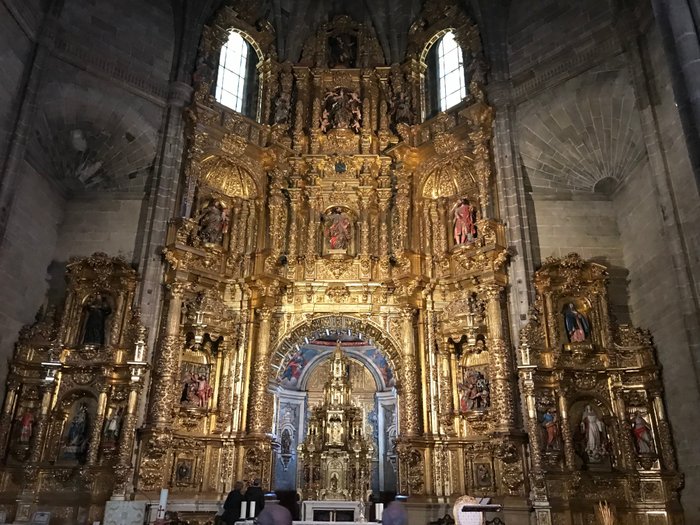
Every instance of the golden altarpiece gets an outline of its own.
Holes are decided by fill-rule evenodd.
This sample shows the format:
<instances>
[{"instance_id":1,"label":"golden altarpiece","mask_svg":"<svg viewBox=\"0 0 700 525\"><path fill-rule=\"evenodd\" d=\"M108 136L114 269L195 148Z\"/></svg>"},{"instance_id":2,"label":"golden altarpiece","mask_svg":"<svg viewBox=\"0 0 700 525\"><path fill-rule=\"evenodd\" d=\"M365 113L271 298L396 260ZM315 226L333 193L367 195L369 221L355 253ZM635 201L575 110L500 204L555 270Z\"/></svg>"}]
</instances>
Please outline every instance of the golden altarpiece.
<instances>
[{"instance_id":1,"label":"golden altarpiece","mask_svg":"<svg viewBox=\"0 0 700 525\"><path fill-rule=\"evenodd\" d=\"M164 249L166 298L150 365L149 385L137 443L132 443L144 361L143 332L131 304L138 277L122 263L99 255L69 266L69 291L56 333L44 322L22 334L13 366L0 434L6 451L1 490L19 500L50 491L91 495L91 518L106 497L156 498L161 488L169 488L171 501L218 501L239 478L279 490L282 478L293 480L287 489L305 491L292 470L302 468L312 442L305 438L314 420L305 386L304 368L330 366L337 340L355 368L374 380L375 412L370 393L353 416L361 453L373 466L349 497L365 500L404 493L426 521L439 517L460 495L486 496L503 505L505 523L590 523L598 497L614 501L632 524L670 523L678 485L655 361L648 340L632 329L614 329L608 314L602 268L582 263L551 263L536 276L539 312L523 334L523 357L517 357L509 336L506 292L508 251L495 188L492 158L493 111L485 97L485 67L477 26L454 5L430 1L410 29L405 61L388 67L371 25L338 16L310 35L296 65L277 61L272 26L226 6L203 31L192 105L186 110L189 125L182 186L183 217L171 221ZM257 118L250 119L217 103L212 95L218 54L231 31L240 32L257 54L259 89L253 98ZM466 99L447 112L431 116L426 89L426 63L430 47L450 29L462 49L468 78ZM588 326L571 344L563 340L564 322ZM591 427L589 452L574 431ZM26 444L24 413L34 418ZM111 264L115 278L99 272ZM347 428L338 445L351 441Z\"/></svg>"}]
</instances>

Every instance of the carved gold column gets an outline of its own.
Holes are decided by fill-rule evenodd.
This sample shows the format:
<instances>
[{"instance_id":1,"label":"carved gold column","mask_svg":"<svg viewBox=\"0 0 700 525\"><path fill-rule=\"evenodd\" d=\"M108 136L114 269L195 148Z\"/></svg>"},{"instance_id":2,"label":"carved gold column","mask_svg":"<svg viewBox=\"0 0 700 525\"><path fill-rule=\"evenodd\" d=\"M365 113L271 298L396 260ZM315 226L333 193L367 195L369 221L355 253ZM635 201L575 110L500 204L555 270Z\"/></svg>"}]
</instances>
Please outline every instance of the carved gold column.
<instances>
[{"instance_id":1,"label":"carved gold column","mask_svg":"<svg viewBox=\"0 0 700 525\"><path fill-rule=\"evenodd\" d=\"M403 380L402 391L402 402L403 408L402 412L404 421L401 430L402 436L409 437L413 437L419 434L421 429L418 391L419 387L419 382L413 326L413 318L414 312L412 308L406 308L401 311L403 346L404 344L403 353L402 376Z\"/></svg>"},{"instance_id":2,"label":"carved gold column","mask_svg":"<svg viewBox=\"0 0 700 525\"><path fill-rule=\"evenodd\" d=\"M140 377L135 381L133 379L129 386L129 392L126 413L123 418L118 445L119 449L117 463L114 470L115 476L115 483L111 500L125 500L131 479L133 474L132 461L132 454L136 430L138 400L142 385Z\"/></svg>"},{"instance_id":3,"label":"carved gold column","mask_svg":"<svg viewBox=\"0 0 700 525\"><path fill-rule=\"evenodd\" d=\"M457 391L457 376L452 373L456 368L456 362L455 357L448 339L440 340L438 357L439 359L439 410L440 416L441 432L449 434L453 433L454 427L454 396Z\"/></svg>"},{"instance_id":4,"label":"carved gold column","mask_svg":"<svg viewBox=\"0 0 700 525\"><path fill-rule=\"evenodd\" d=\"M282 191L285 177L283 171L275 170L271 175L270 189L268 202L269 214L269 235L266 237L270 239L270 255L269 260L276 264L283 251L287 228L287 210L285 200ZM270 267L266 264L266 271Z\"/></svg>"},{"instance_id":5,"label":"carved gold column","mask_svg":"<svg viewBox=\"0 0 700 525\"><path fill-rule=\"evenodd\" d=\"M244 298L243 305L239 327L239 337L237 346L234 356L234 362L232 370L234 375L233 380L234 384L233 389L233 414L232 431L241 431L245 423L245 416L244 399L245 393L244 389L245 383L244 379L245 375L244 370L246 350L252 330L251 326L252 324L250 312L247 306L248 301L245 297L248 293L244 291Z\"/></svg>"},{"instance_id":6,"label":"carved gold column","mask_svg":"<svg viewBox=\"0 0 700 525\"><path fill-rule=\"evenodd\" d=\"M17 393L20 388L21 384L17 377L10 375L7 381L7 387L6 394L3 406L2 416L0 418L0 453L2 453L2 457L6 457L8 440L11 428L17 400ZM17 415L21 417L22 413Z\"/></svg>"},{"instance_id":7,"label":"carved gold column","mask_svg":"<svg viewBox=\"0 0 700 525\"><path fill-rule=\"evenodd\" d=\"M180 333L180 320L184 287L182 283L173 283L168 286L169 290L169 298L167 315L163 330L163 334L153 362L153 371L148 422L150 426L165 430L169 428L172 418L171 414L174 403L174 393L178 379L176 375L181 338Z\"/></svg>"},{"instance_id":8,"label":"carved gold column","mask_svg":"<svg viewBox=\"0 0 700 525\"><path fill-rule=\"evenodd\" d=\"M564 458L567 469L572 471L576 470L576 464L573 440L568 414L568 393L567 389L562 387L560 382L559 389L559 410L561 421L561 431L564 450Z\"/></svg>"},{"instance_id":9,"label":"carved gold column","mask_svg":"<svg viewBox=\"0 0 700 525\"><path fill-rule=\"evenodd\" d=\"M270 350L269 346L272 311L268 308L260 308L259 313L260 320L257 332L257 346L252 356L252 365L251 386L248 430L251 435L262 436L271 431L272 421L272 410L269 402L268 387L270 368Z\"/></svg>"},{"instance_id":10,"label":"carved gold column","mask_svg":"<svg viewBox=\"0 0 700 525\"><path fill-rule=\"evenodd\" d=\"M439 416L437 369L437 355L435 337L435 313L433 308L432 291L428 290L426 293L426 338L427 342L426 355L427 362L424 368L426 372L425 384L427 385L427 401L425 409L428 415L426 419L427 430L432 433L439 433L439 427L438 414Z\"/></svg>"},{"instance_id":11,"label":"carved gold column","mask_svg":"<svg viewBox=\"0 0 700 525\"><path fill-rule=\"evenodd\" d=\"M403 168L396 175L401 178L397 185L396 210L398 217L398 231L392 233L395 240L395 251L400 252L409 249L409 238L408 223L409 211L411 207L410 192L410 182L406 180L407 174Z\"/></svg>"},{"instance_id":12,"label":"carved gold column","mask_svg":"<svg viewBox=\"0 0 700 525\"><path fill-rule=\"evenodd\" d=\"M632 434L629 429L626 414L626 404L623 397L622 380L619 374L611 374L611 379L615 384L612 390L614 405L616 408L617 415L614 419L619 439L620 451L625 463L625 467L631 470L635 469L636 465L634 445L632 441Z\"/></svg>"},{"instance_id":13,"label":"carved gold column","mask_svg":"<svg viewBox=\"0 0 700 525\"><path fill-rule=\"evenodd\" d=\"M88 446L87 465L94 466L97 462L104 423L107 404L107 394L110 388L109 384L105 382L100 385L99 389L99 393L97 401L97 409L94 424L93 424ZM108 371L105 376L110 372Z\"/></svg>"},{"instance_id":14,"label":"carved gold column","mask_svg":"<svg viewBox=\"0 0 700 525\"><path fill-rule=\"evenodd\" d=\"M242 199L236 196L233 200L232 212L230 218L231 228L230 226L229 246L229 250L232 256L236 257L241 254L238 249L239 247L239 239L245 233L242 227L241 217Z\"/></svg>"},{"instance_id":15,"label":"carved gold column","mask_svg":"<svg viewBox=\"0 0 700 525\"><path fill-rule=\"evenodd\" d=\"M315 277L315 264L317 256L318 236L320 210L318 209L320 196L318 187L314 186L309 186L306 190L307 194L309 214L308 214L305 263L305 276L307 279Z\"/></svg>"},{"instance_id":16,"label":"carved gold column","mask_svg":"<svg viewBox=\"0 0 700 525\"><path fill-rule=\"evenodd\" d=\"M269 123L272 104L271 100L273 95L272 90L272 86L277 87L277 82L272 82L273 78L276 77L277 70L269 58L258 64L259 77L263 86L267 88L263 90L262 99L260 106L261 115L259 115L260 121L264 124Z\"/></svg>"},{"instance_id":17,"label":"carved gold column","mask_svg":"<svg viewBox=\"0 0 700 525\"><path fill-rule=\"evenodd\" d=\"M45 444L46 433L48 428L48 417L51 406L51 401L55 387L55 382L47 382L45 381L41 383L39 388L42 396L41 401L41 405L39 414L35 422L34 432L30 444L30 453L28 462L35 465L40 462Z\"/></svg>"},{"instance_id":18,"label":"carved gold column","mask_svg":"<svg viewBox=\"0 0 700 525\"><path fill-rule=\"evenodd\" d=\"M498 431L506 432L515 428L515 409L514 374L510 349L506 343L503 331L503 323L501 299L502 288L496 284L483 286L480 290L486 300L486 310L488 322L489 334L490 357L492 366L490 383L491 387L491 396L497 418L496 427Z\"/></svg>"},{"instance_id":19,"label":"carved gold column","mask_svg":"<svg viewBox=\"0 0 700 525\"><path fill-rule=\"evenodd\" d=\"M663 464L667 469L675 471L677 469L677 465L673 450L673 442L668 421L665 414L665 409L661 390L657 388L650 392L653 400L653 407L657 422L659 434L660 454Z\"/></svg>"},{"instance_id":20,"label":"carved gold column","mask_svg":"<svg viewBox=\"0 0 700 525\"><path fill-rule=\"evenodd\" d=\"M288 261L291 268L297 265L296 264L298 255L298 240L299 212L301 201L301 189L297 188L289 188L288 191L290 198L290 204L291 212L289 234Z\"/></svg>"},{"instance_id":21,"label":"carved gold column","mask_svg":"<svg viewBox=\"0 0 700 525\"><path fill-rule=\"evenodd\" d=\"M446 254L448 250L448 244L446 234L447 230L446 215L446 198L439 198L437 201L436 211L433 223L434 234L437 238L437 245L435 250L440 258Z\"/></svg>"},{"instance_id":22,"label":"carved gold column","mask_svg":"<svg viewBox=\"0 0 700 525\"><path fill-rule=\"evenodd\" d=\"M534 506L539 507L539 513L547 514L549 505L542 459L543 444L541 430L536 409L535 387L533 376L536 366L529 364L529 349L523 348L523 355L528 356L519 367L521 382L522 394L525 399L526 421L530 442L530 452L531 463L530 467L531 497Z\"/></svg>"},{"instance_id":23,"label":"carved gold column","mask_svg":"<svg viewBox=\"0 0 700 525\"><path fill-rule=\"evenodd\" d=\"M359 252L362 258L368 257L370 253L369 239L370 227L370 209L372 205L373 195L373 188L368 186L362 186L358 188L360 198L359 200L360 208L360 246Z\"/></svg>"}]
</instances>

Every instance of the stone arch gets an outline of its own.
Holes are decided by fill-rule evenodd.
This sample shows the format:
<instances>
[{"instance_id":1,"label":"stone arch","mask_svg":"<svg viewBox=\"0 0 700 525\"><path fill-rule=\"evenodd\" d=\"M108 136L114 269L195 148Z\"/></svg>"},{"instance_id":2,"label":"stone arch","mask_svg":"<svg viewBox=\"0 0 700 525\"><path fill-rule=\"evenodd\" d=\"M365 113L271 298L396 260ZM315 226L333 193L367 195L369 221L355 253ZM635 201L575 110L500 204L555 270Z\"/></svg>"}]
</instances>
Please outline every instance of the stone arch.
<instances>
[{"instance_id":1,"label":"stone arch","mask_svg":"<svg viewBox=\"0 0 700 525\"><path fill-rule=\"evenodd\" d=\"M289 359L292 353L296 351L296 345L304 344L314 334L323 334L326 330L334 329L349 330L353 333L362 335L385 356L389 364L398 376L401 369L401 355L399 343L385 329L370 321L347 315L324 315L299 323L280 339L272 355L270 377L276 378L283 366Z\"/></svg>"}]
</instances>

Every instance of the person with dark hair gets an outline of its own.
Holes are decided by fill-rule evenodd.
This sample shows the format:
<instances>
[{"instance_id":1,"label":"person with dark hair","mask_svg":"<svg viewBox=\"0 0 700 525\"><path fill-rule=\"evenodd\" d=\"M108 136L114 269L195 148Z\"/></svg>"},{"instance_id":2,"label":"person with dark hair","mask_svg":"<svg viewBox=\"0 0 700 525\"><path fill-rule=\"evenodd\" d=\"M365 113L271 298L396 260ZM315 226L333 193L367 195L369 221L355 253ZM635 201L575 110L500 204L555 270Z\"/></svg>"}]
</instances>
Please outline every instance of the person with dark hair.
<instances>
[{"instance_id":1,"label":"person with dark hair","mask_svg":"<svg viewBox=\"0 0 700 525\"><path fill-rule=\"evenodd\" d=\"M247 502L255 502L255 517L258 517L265 505L264 493L261 487L261 480L257 477L253 482L252 486L248 487L245 493L245 498Z\"/></svg>"},{"instance_id":2,"label":"person with dark hair","mask_svg":"<svg viewBox=\"0 0 700 525\"><path fill-rule=\"evenodd\" d=\"M408 515L404 505L397 501L393 501L387 506L382 515L382 521L383 525L408 525Z\"/></svg>"},{"instance_id":3,"label":"person with dark hair","mask_svg":"<svg viewBox=\"0 0 700 525\"><path fill-rule=\"evenodd\" d=\"M259 515L257 518L258 525L292 525L292 515L288 509L278 504L273 504L267 506Z\"/></svg>"},{"instance_id":4,"label":"person with dark hair","mask_svg":"<svg viewBox=\"0 0 700 525\"><path fill-rule=\"evenodd\" d=\"M228 495L223 507L224 508L224 512L222 516L222 523L225 525L233 525L239 519L241 511L241 503L243 502L244 498L242 491L243 487L243 483L240 481L236 481L233 489Z\"/></svg>"}]
</instances>

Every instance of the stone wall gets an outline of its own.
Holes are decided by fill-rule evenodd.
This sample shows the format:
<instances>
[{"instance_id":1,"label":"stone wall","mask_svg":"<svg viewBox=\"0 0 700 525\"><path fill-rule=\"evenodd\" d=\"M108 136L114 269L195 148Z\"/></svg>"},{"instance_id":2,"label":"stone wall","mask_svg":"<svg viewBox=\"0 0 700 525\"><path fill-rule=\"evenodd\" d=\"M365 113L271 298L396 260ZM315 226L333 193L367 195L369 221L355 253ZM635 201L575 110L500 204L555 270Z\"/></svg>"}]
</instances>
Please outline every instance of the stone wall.
<instances>
[{"instance_id":1,"label":"stone wall","mask_svg":"<svg viewBox=\"0 0 700 525\"><path fill-rule=\"evenodd\" d=\"M652 90L652 107L645 109L649 125L646 139L655 170L647 166L627 178L614 196L625 266L629 271L630 313L634 324L651 330L662 366L668 413L674 435L680 468L685 476L683 504L689 523L700 521L700 503L693 495L700 492L700 451L697 445L695 415L699 405L697 339L693 325L698 326L698 319L693 317L693 293L697 298L697 290L692 291L693 275L697 284L700 225L700 209L697 190L674 100L663 50L657 31L653 27L646 43L649 53L652 76L647 79Z\"/></svg>"},{"instance_id":2,"label":"stone wall","mask_svg":"<svg viewBox=\"0 0 700 525\"><path fill-rule=\"evenodd\" d=\"M583 258L595 261L606 266L610 274L610 300L614 315L622 321L629 321L627 304L628 296L626 281L627 273L625 269L615 206L612 201L604 196L573 194L566 200L560 196L533 194L533 206L535 227L531 229L537 237L533 241L535 262L538 267L547 257L562 257L573 252L579 253Z\"/></svg>"},{"instance_id":3,"label":"stone wall","mask_svg":"<svg viewBox=\"0 0 700 525\"><path fill-rule=\"evenodd\" d=\"M11 354L20 328L24 325L32 322L40 306L44 304L51 277L48 272L54 253L58 236L58 229L63 217L64 200L57 188L25 163L21 174L19 187L14 199L9 223L0 256L0 282L2 286L3 296L0 302L0 363L4 363ZM3 386L7 371L7 366L0 366L0 382Z\"/></svg>"},{"instance_id":4,"label":"stone wall","mask_svg":"<svg viewBox=\"0 0 700 525\"><path fill-rule=\"evenodd\" d=\"M0 4L0 163L0 168L3 164L9 148L17 116L18 108L21 102L21 90L24 83L25 68L29 65L33 44L31 35L27 33L28 28L21 26L20 12L14 9L10 10L14 3L4 2ZM32 5L28 1L27 5Z\"/></svg>"},{"instance_id":5,"label":"stone wall","mask_svg":"<svg viewBox=\"0 0 700 525\"><path fill-rule=\"evenodd\" d=\"M109 194L105 195L88 195L72 199L67 202L53 259L60 263L66 263L70 257L90 255L96 251L103 251L112 256L121 256L131 263L134 256L136 238L141 218L142 200L131 198L123 198Z\"/></svg>"}]
</instances>

